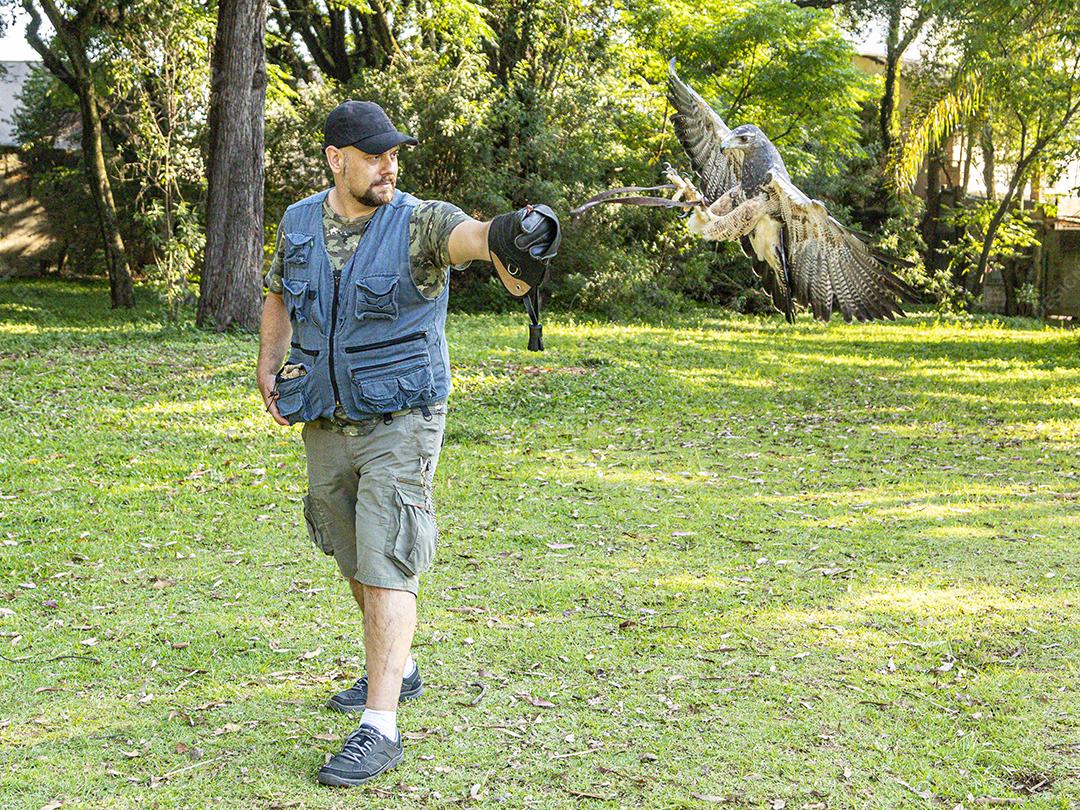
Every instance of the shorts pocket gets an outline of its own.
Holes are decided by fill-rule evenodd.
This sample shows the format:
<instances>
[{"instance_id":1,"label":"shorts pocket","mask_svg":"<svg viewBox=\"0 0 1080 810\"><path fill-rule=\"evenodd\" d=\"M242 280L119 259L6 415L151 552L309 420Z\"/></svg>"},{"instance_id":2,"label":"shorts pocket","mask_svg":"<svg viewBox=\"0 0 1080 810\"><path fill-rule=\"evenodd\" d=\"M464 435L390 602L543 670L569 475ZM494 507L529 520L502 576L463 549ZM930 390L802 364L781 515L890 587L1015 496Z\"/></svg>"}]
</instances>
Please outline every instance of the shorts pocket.
<instances>
[{"instance_id":1,"label":"shorts pocket","mask_svg":"<svg viewBox=\"0 0 1080 810\"><path fill-rule=\"evenodd\" d=\"M421 483L397 479L395 485L396 516L391 518L391 529L387 543L387 556L408 576L416 576L429 569L434 559L438 533L434 515L425 488Z\"/></svg>"},{"instance_id":2,"label":"shorts pocket","mask_svg":"<svg viewBox=\"0 0 1080 810\"><path fill-rule=\"evenodd\" d=\"M396 296L398 281L397 276L360 279L356 283L356 303L355 312L357 319L369 318L395 320L398 316L398 307Z\"/></svg>"},{"instance_id":3,"label":"shorts pocket","mask_svg":"<svg viewBox=\"0 0 1080 810\"><path fill-rule=\"evenodd\" d=\"M314 546L327 555L331 556L335 553L326 532L322 528L316 516L314 503L310 495L304 495L303 500L303 513L309 536Z\"/></svg>"}]
</instances>

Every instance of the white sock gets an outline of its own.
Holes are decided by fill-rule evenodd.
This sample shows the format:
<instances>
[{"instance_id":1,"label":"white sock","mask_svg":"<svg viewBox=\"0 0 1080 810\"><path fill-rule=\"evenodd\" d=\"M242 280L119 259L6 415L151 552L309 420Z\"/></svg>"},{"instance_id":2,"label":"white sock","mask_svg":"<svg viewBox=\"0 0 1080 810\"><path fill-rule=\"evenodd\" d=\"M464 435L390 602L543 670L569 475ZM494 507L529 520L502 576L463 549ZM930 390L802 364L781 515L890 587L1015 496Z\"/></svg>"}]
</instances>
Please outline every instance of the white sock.
<instances>
[{"instance_id":1,"label":"white sock","mask_svg":"<svg viewBox=\"0 0 1080 810\"><path fill-rule=\"evenodd\" d=\"M417 671L417 666L415 661L412 656L410 656L405 666L403 674L403 679L411 676Z\"/></svg>"},{"instance_id":2,"label":"white sock","mask_svg":"<svg viewBox=\"0 0 1080 810\"><path fill-rule=\"evenodd\" d=\"M395 741L399 738L396 723L396 711L382 711L365 708L361 716L360 725L365 725L374 728L389 739Z\"/></svg>"}]
</instances>

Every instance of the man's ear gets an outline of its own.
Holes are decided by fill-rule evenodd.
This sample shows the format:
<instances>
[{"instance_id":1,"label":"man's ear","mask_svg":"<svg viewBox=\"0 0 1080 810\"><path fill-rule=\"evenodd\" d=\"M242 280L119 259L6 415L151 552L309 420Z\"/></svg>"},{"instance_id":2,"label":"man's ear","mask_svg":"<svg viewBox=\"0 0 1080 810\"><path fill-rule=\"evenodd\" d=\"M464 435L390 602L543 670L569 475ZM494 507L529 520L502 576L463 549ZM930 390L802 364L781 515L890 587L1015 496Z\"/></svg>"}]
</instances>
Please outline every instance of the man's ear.
<instances>
[{"instance_id":1,"label":"man's ear","mask_svg":"<svg viewBox=\"0 0 1080 810\"><path fill-rule=\"evenodd\" d=\"M327 162L333 174L337 175L341 173L343 169L344 159L344 154L340 149L331 145L327 145L324 150Z\"/></svg>"}]
</instances>

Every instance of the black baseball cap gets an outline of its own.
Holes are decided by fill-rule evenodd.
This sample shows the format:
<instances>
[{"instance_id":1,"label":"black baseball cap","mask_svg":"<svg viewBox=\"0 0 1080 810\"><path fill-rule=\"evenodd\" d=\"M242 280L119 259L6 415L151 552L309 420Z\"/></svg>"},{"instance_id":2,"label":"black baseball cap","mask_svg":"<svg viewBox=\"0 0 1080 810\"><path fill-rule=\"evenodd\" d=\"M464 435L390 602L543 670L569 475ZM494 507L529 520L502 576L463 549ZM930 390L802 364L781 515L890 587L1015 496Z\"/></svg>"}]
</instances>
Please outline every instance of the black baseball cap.
<instances>
[{"instance_id":1,"label":"black baseball cap","mask_svg":"<svg viewBox=\"0 0 1080 810\"><path fill-rule=\"evenodd\" d=\"M418 141L411 136L397 131L382 108L373 102L348 100L334 108L327 117L324 132L324 146L334 146L339 148L353 146L369 154L380 154L403 144L418 145Z\"/></svg>"}]
</instances>

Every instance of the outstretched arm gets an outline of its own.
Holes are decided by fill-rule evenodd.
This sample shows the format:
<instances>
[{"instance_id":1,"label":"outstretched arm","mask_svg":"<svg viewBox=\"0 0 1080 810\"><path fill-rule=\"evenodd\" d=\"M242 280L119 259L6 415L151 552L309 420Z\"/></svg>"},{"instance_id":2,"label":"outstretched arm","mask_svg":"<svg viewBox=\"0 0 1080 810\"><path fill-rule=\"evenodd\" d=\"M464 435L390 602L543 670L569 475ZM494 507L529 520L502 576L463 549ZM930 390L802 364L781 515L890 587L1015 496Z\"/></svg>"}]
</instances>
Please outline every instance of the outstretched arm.
<instances>
[{"instance_id":1,"label":"outstretched arm","mask_svg":"<svg viewBox=\"0 0 1080 810\"><path fill-rule=\"evenodd\" d=\"M488 233L490 222L483 222L472 219L468 219L457 225L451 233L448 246L451 263L455 265L465 264L474 260L489 261L488 244Z\"/></svg>"}]
</instances>

